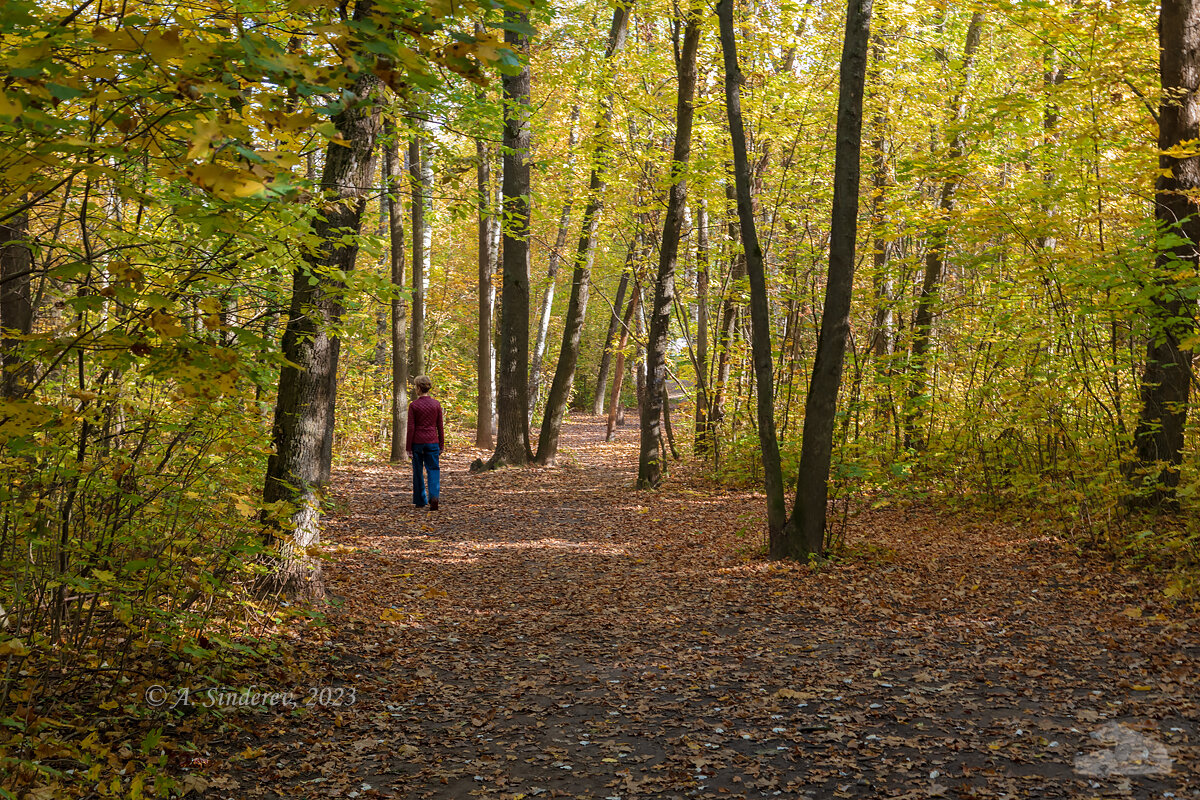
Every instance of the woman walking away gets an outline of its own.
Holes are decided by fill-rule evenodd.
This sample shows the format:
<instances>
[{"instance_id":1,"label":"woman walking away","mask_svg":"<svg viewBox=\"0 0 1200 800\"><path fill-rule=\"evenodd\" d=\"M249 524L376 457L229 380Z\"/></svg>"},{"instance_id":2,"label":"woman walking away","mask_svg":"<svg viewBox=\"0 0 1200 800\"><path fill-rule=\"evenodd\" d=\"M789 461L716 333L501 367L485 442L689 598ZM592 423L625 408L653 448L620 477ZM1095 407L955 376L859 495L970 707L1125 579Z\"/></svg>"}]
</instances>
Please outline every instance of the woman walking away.
<instances>
[{"instance_id":1,"label":"woman walking away","mask_svg":"<svg viewBox=\"0 0 1200 800\"><path fill-rule=\"evenodd\" d=\"M412 458L413 470L413 504L420 509L428 508L433 511L439 510L440 478L439 455L444 449L443 411L439 402L430 396L432 383L429 377L422 375L415 378L414 384L420 396L409 404L406 450ZM425 477L428 472L428 496L426 490Z\"/></svg>"}]
</instances>

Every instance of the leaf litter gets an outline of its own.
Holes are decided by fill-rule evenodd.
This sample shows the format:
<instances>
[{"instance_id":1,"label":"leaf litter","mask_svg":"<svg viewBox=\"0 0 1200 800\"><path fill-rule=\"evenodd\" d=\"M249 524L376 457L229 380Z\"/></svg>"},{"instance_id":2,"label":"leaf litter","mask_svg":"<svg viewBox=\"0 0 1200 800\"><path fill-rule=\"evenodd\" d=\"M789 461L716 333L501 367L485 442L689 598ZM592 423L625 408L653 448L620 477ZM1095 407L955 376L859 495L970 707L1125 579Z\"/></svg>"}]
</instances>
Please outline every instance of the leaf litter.
<instances>
[{"instance_id":1,"label":"leaf litter","mask_svg":"<svg viewBox=\"0 0 1200 800\"><path fill-rule=\"evenodd\" d=\"M469 474L470 449L444 457L443 511L421 513L411 507L407 466L358 465L337 474L339 509L325 532L337 553L326 566L327 588L338 600L325 627L308 630L299 648L322 684L355 688L355 705L239 716L236 730L211 744L205 796L254 797L538 798L761 797L818 798L1195 797L1200 789L1197 669L1200 635L1196 620L1157 605L1144 579L1083 561L1053 540L1031 538L1002 525L921 506L867 510L849 520L850 551L871 553L814 567L764 561L744 531L761 529L762 497L713 487L683 467L656 493L635 492L636 430L622 429L615 443L602 442L603 421L574 415L565 425L563 466ZM257 759L230 758L253 747ZM1152 769L1120 769L1139 759Z\"/></svg>"}]
</instances>

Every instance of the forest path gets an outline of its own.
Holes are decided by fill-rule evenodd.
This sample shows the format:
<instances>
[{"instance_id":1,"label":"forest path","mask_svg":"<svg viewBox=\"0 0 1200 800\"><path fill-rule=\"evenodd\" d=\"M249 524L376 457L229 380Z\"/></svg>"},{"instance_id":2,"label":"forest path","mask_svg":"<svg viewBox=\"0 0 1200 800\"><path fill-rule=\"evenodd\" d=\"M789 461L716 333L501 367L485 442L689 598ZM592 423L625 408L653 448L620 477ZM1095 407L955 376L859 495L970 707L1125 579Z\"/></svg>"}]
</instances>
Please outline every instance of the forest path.
<instances>
[{"instance_id":1,"label":"forest path","mask_svg":"<svg viewBox=\"0 0 1200 800\"><path fill-rule=\"evenodd\" d=\"M600 419L573 415L566 426L561 466L468 474L475 451L452 452L443 459L443 512L413 510L408 469L371 464L342 469L328 539L342 546L327 568L328 590L344 600L301 651L328 684L354 688L357 703L296 714L244 714L244 731L218 747L252 754L217 772L206 796L255 797L537 798L832 797L1200 797L1200 722L1197 718L1200 624L1159 615L1138 577L1103 572L1050 541L1026 539L1020 531L916 508L871 510L852 519L848 539L857 557L819 569L767 563L756 556L762 500L673 477L659 493L635 493L636 431L625 427L615 443L603 444ZM1105 749L1091 733L1115 721L1107 730L1149 749L1139 759L1153 770L1167 755L1175 762L1167 774L1087 778L1074 770L1076 755ZM1140 755L1116 748L1125 772Z\"/></svg>"}]
</instances>

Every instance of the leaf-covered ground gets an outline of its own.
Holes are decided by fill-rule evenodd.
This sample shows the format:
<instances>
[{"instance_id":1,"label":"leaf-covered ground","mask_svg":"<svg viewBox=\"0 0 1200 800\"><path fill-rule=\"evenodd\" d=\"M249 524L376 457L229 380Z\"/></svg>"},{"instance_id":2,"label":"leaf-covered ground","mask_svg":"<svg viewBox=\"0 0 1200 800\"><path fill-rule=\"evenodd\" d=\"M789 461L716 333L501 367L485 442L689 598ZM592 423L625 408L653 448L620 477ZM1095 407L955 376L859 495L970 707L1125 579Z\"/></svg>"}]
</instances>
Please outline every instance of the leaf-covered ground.
<instances>
[{"instance_id":1,"label":"leaf-covered ground","mask_svg":"<svg viewBox=\"0 0 1200 800\"><path fill-rule=\"evenodd\" d=\"M855 556L818 569L769 563L759 557L762 500L675 477L658 493L635 493L635 431L606 446L595 417L570 419L560 467L468 474L471 450L444 457L443 511L425 514L411 507L408 470L370 464L341 471L337 478L340 507L327 528L336 551L327 568L328 588L342 603L299 650L322 684L355 690L355 705L294 712L246 710L193 785L209 797L585 798L712 797L1200 797L1200 722L1197 718L1200 623L1154 605L1155 590L1135 575L1109 572L1023 530L913 507L872 510L851 519L848 541ZM1115 754L1124 772L1158 771L1150 775L1091 777L1076 772L1076 757L1107 749L1092 733L1115 721L1152 744Z\"/></svg>"}]
</instances>

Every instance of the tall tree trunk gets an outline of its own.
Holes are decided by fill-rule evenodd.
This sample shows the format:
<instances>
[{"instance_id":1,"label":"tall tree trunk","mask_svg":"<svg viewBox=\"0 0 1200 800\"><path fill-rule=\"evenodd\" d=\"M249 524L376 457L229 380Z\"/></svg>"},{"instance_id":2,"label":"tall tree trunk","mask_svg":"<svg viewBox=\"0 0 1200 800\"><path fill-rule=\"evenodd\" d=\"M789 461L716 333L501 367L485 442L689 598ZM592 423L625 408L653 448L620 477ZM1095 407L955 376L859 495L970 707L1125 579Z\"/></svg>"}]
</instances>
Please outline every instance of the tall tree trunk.
<instances>
[{"instance_id":1,"label":"tall tree trunk","mask_svg":"<svg viewBox=\"0 0 1200 800\"><path fill-rule=\"evenodd\" d=\"M612 346L621 322L620 311L623 305L632 270L636 244L636 238L631 242L626 261L626 268L622 274L610 315L610 321L603 348L593 404L592 414L599 416L604 410L604 398L612 365Z\"/></svg>"},{"instance_id":2,"label":"tall tree trunk","mask_svg":"<svg viewBox=\"0 0 1200 800\"><path fill-rule=\"evenodd\" d=\"M933 317L945 268L949 227L956 204L961 177L958 173L965 148L966 136L960 125L966 115L970 87L973 79L975 58L982 36L985 19L983 12L977 11L972 16L967 32L962 66L963 83L951 110L951 119L955 132L943 161L953 170L943 183L939 196L938 217L929 230L922 287L913 321L909 377L908 408L905 414L905 445L916 450L923 450L926 443L922 425L922 407L930 404L925 396L928 383L928 354L931 344Z\"/></svg>"},{"instance_id":3,"label":"tall tree trunk","mask_svg":"<svg viewBox=\"0 0 1200 800\"><path fill-rule=\"evenodd\" d=\"M780 455L775 425L774 402L773 359L771 348L770 310L763 256L758 238L751 195L751 175L740 103L740 86L744 79L738 64L733 18L733 0L720 0L717 5L725 75L726 107L733 151L735 186L739 221L751 291L752 350L756 388L756 405L761 458L764 470L764 490L766 495L769 552L772 559L787 556L786 542L782 535L786 517Z\"/></svg>"},{"instance_id":4,"label":"tall tree trunk","mask_svg":"<svg viewBox=\"0 0 1200 800\"><path fill-rule=\"evenodd\" d=\"M530 273L529 266L530 166L531 139L529 119L530 77L527 35L513 30L511 25L505 32L505 41L520 55L520 70L503 76L504 116L503 151L503 284L501 294L501 323L499 356L498 409L499 420L496 450L486 466L525 465L532 459L529 442L528 387ZM505 19L523 28L529 27L528 14L507 10Z\"/></svg>"},{"instance_id":5,"label":"tall tree trunk","mask_svg":"<svg viewBox=\"0 0 1200 800\"><path fill-rule=\"evenodd\" d=\"M409 362L410 374L415 377L425 372L425 295L429 269L432 234L430 223L432 203L432 171L427 140L422 135L428 126L421 121L417 121L413 138L409 145L409 163L411 190L412 238L412 319L411 352Z\"/></svg>"},{"instance_id":6,"label":"tall tree trunk","mask_svg":"<svg viewBox=\"0 0 1200 800\"><path fill-rule=\"evenodd\" d=\"M792 513L784 529L785 543L771 555L801 559L823 552L830 467L835 416L847 337L855 260L860 173L862 106L871 16L872 0L850 0L847 11L846 32L841 61L828 277L818 343L807 400L795 501Z\"/></svg>"},{"instance_id":7,"label":"tall tree trunk","mask_svg":"<svg viewBox=\"0 0 1200 800\"><path fill-rule=\"evenodd\" d=\"M604 99L602 114L597 120L587 203L583 217L580 237L574 259L571 294L565 319L561 348L540 431L537 458L538 464L549 465L555 462L563 418L569 401L580 349L580 340L585 319L596 240L602 211L605 187L605 170L608 158L608 140L612 114L612 93ZM614 9L605 55L606 75L610 75L612 58L621 48L627 39L628 6L619 3Z\"/></svg>"},{"instance_id":8,"label":"tall tree trunk","mask_svg":"<svg viewBox=\"0 0 1200 800\"><path fill-rule=\"evenodd\" d=\"M687 10L682 45L677 48L676 64L678 85L675 138L671 166L671 182L660 248L659 264L651 309L646 354L646 389L642 397L640 454L637 487L644 489L658 487L666 468L661 455L661 426L662 406L667 377L667 350L671 314L674 301L674 279L687 195L686 172L690 155L694 110L694 97L696 81L696 60L701 28L699 7L691 4Z\"/></svg>"},{"instance_id":9,"label":"tall tree trunk","mask_svg":"<svg viewBox=\"0 0 1200 800\"><path fill-rule=\"evenodd\" d=\"M495 362L493 344L493 311L496 293L493 278L496 256L494 244L494 230L497 220L489 201L491 188L490 154L482 140L476 140L478 204L478 319L476 363L477 371L477 398L475 447L490 450L493 446L493 422Z\"/></svg>"},{"instance_id":10,"label":"tall tree trunk","mask_svg":"<svg viewBox=\"0 0 1200 800\"><path fill-rule=\"evenodd\" d=\"M736 190L730 165L725 186L726 204L726 238L729 248L729 276L721 307L721 324L716 345L717 368L713 388L708 430L710 441L715 434L715 429L724 419L725 402L732 363L731 350L737 326L738 308L737 295L741 281L746 276L745 257L740 248L740 235L736 201Z\"/></svg>"},{"instance_id":11,"label":"tall tree trunk","mask_svg":"<svg viewBox=\"0 0 1200 800\"><path fill-rule=\"evenodd\" d=\"M529 385L530 396L529 403L531 415L540 393L543 361L556 290L557 276L562 253L566 246L573 206L573 194L568 184L568 199L562 207L555 243L550 253L547 273L548 281L543 294L530 370ZM580 109L578 103L572 108L568 141L568 156L566 170L569 176L572 170L575 150L578 144L578 124Z\"/></svg>"},{"instance_id":12,"label":"tall tree trunk","mask_svg":"<svg viewBox=\"0 0 1200 800\"><path fill-rule=\"evenodd\" d=\"M620 336L616 351L617 352L611 396L609 403L606 436L606 441L612 441L614 437L625 369L625 352L634 315L637 311L640 295L640 289L635 275L633 289L625 312L622 319Z\"/></svg>"},{"instance_id":13,"label":"tall tree trunk","mask_svg":"<svg viewBox=\"0 0 1200 800\"><path fill-rule=\"evenodd\" d=\"M286 361L281 373L273 432L274 454L269 458L264 490L265 504L283 500L295 505L290 517L290 535L281 548L279 563L269 583L270 587L313 599L324 595L319 564L306 556L307 549L319 541L320 502L329 471L336 395L336 380L340 341L329 332L342 320L345 284L332 276L335 271L352 272L359 247L344 240L347 233L358 235L367 198L376 182L375 145L380 130L380 113L371 95L382 85L373 74L364 74L355 79L352 101L333 118L340 137L349 144L330 143L320 186L327 206L313 226L314 239L323 243L317 251L305 257L295 270L291 303L281 349ZM373 4L368 0L359 0L354 18L363 19Z\"/></svg>"},{"instance_id":14,"label":"tall tree trunk","mask_svg":"<svg viewBox=\"0 0 1200 800\"><path fill-rule=\"evenodd\" d=\"M24 396L28 391L29 364L22 358L20 336L28 335L32 331L33 317L32 286L33 257L28 242L28 215L23 213L10 217L0 224L0 330L4 332L0 339L0 397L12 399Z\"/></svg>"},{"instance_id":15,"label":"tall tree trunk","mask_svg":"<svg viewBox=\"0 0 1200 800\"><path fill-rule=\"evenodd\" d=\"M405 295L405 244L403 224L403 205L399 195L404 169L398 146L395 127L390 120L385 122L384 168L387 184L386 200L390 247L390 273L393 292L390 323L392 371L391 400L391 415L392 423L390 457L391 463L401 463L405 458L405 440L407 432L407 389L409 377L406 340L407 334L407 313Z\"/></svg>"},{"instance_id":16,"label":"tall tree trunk","mask_svg":"<svg viewBox=\"0 0 1200 800\"><path fill-rule=\"evenodd\" d=\"M1195 271L1200 260L1197 248L1200 240L1200 157L1167 155L1200 138L1200 0L1162 0L1159 22L1160 72L1163 94L1159 110L1159 175L1156 182L1155 210L1160 239L1166 235L1179 243L1156 254L1157 275L1150 306L1146 312L1150 335L1140 393L1142 407L1133 438L1137 460L1133 471L1151 491L1133 498L1134 502L1175 506L1184 444L1192 371L1193 352L1186 343L1195 337L1196 298L1185 299L1177 276Z\"/></svg>"},{"instance_id":17,"label":"tall tree trunk","mask_svg":"<svg viewBox=\"0 0 1200 800\"><path fill-rule=\"evenodd\" d=\"M697 237L696 267L697 271L697 327L695 339L696 343L696 396L694 450L697 455L706 457L710 451L710 396L708 359L709 315L708 299L709 291L709 252L707 199L701 197L696 211Z\"/></svg>"},{"instance_id":18,"label":"tall tree trunk","mask_svg":"<svg viewBox=\"0 0 1200 800\"><path fill-rule=\"evenodd\" d=\"M872 275L876 307L873 319L870 348L877 360L879 375L883 374L883 361L891 352L891 340L893 323L892 298L892 283L887 273L890 246L885 234L886 214L884 209L886 194L891 182L889 157L888 120L886 101L881 97L872 120L874 136L871 147L873 192L871 201ZM883 36L876 35L872 47L872 55L877 73L881 73L886 57Z\"/></svg>"}]
</instances>

